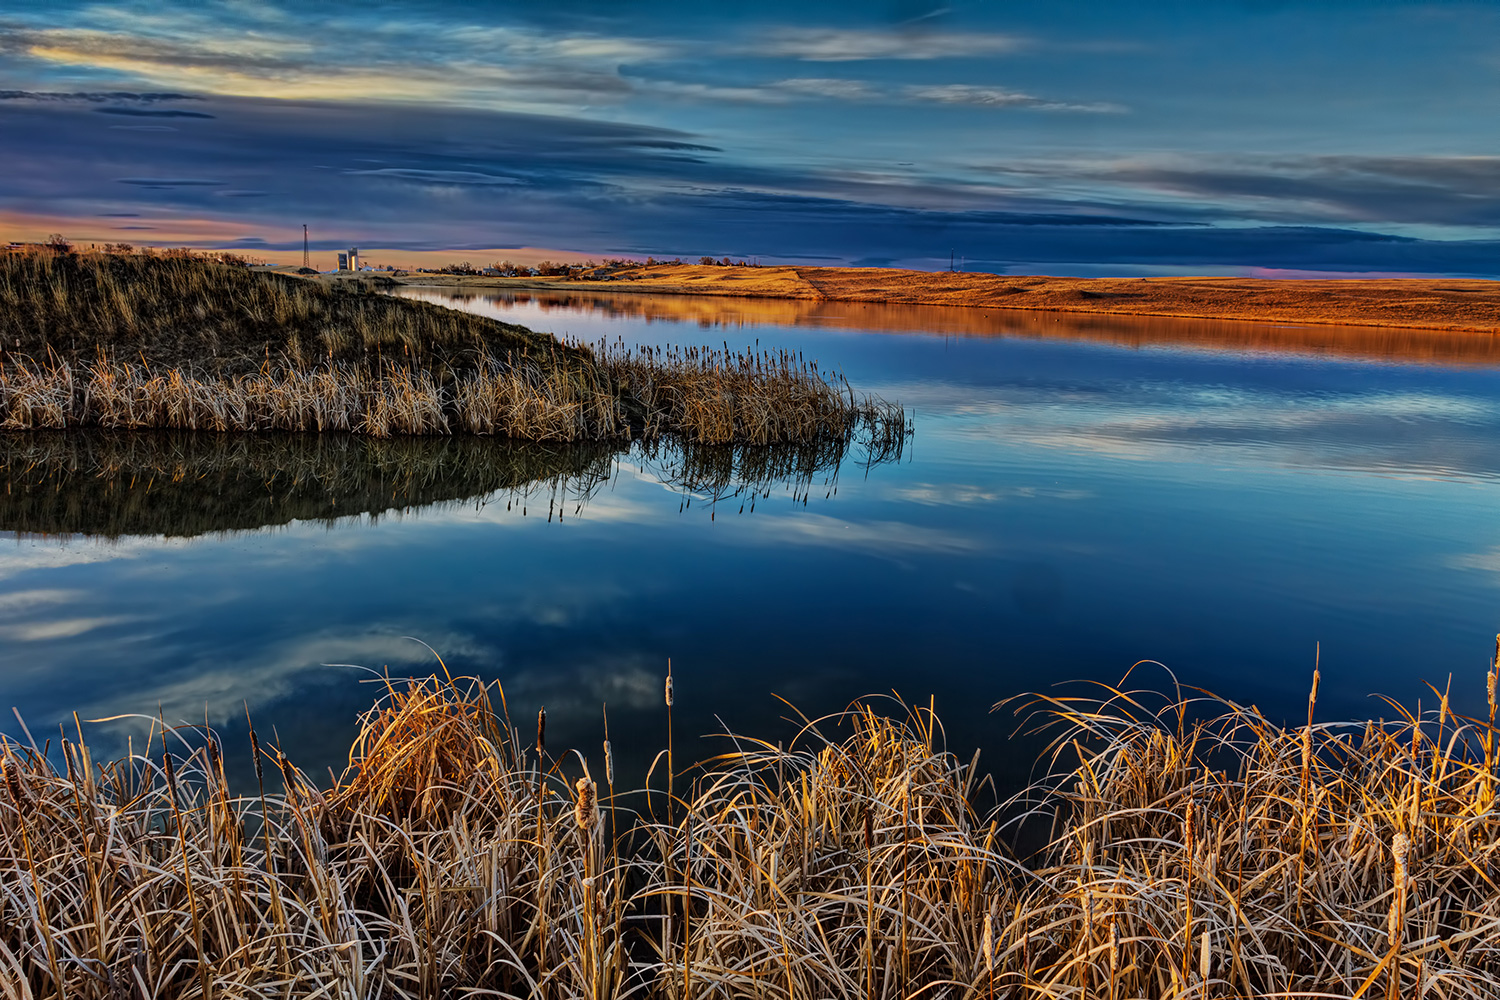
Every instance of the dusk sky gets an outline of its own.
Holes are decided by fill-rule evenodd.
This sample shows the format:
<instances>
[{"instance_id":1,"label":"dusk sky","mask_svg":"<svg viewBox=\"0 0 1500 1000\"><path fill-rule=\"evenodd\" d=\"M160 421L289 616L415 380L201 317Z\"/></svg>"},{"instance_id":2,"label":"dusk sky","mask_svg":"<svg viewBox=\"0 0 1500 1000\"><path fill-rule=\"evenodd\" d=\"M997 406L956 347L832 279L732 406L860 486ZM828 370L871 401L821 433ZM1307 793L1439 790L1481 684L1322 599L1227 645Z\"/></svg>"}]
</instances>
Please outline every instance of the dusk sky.
<instances>
[{"instance_id":1,"label":"dusk sky","mask_svg":"<svg viewBox=\"0 0 1500 1000\"><path fill-rule=\"evenodd\" d=\"M527 246L605 255L758 257L762 260L946 267L950 250L972 269L1066 274L1275 273L1283 272L1500 274L1500 4L1424 2L1027 3L825 2L734 4L576 0L557 4L158 2L129 4L6 1L0 11L0 238L32 238L57 230L77 240L300 250L303 222L322 251L345 245L456 252Z\"/></svg>"}]
</instances>

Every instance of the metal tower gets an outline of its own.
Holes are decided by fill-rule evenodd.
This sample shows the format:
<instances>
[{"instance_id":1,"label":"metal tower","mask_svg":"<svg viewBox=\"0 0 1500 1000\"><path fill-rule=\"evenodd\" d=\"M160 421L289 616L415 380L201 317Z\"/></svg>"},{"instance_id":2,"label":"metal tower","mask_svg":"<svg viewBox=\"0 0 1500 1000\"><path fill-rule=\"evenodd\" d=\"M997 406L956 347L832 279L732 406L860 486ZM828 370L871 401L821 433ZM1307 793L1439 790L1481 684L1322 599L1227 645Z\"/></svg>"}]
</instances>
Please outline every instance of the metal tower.
<instances>
[{"instance_id":1,"label":"metal tower","mask_svg":"<svg viewBox=\"0 0 1500 1000\"><path fill-rule=\"evenodd\" d=\"M304 223L304 242L303 267L310 268L310 262L308 238L308 227Z\"/></svg>"}]
</instances>

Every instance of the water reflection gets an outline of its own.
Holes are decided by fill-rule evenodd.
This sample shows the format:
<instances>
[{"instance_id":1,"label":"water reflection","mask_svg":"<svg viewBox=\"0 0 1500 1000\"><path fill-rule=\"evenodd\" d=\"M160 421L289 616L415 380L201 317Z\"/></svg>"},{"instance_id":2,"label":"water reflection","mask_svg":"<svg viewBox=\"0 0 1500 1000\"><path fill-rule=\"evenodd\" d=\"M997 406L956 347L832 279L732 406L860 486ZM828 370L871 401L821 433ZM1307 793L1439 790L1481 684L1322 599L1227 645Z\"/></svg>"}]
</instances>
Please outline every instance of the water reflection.
<instances>
[{"instance_id":1,"label":"water reflection","mask_svg":"<svg viewBox=\"0 0 1500 1000\"><path fill-rule=\"evenodd\" d=\"M347 663L401 673L433 670L429 642L455 671L503 680L516 717L549 709L549 743L598 752L605 701L617 756L646 764L665 739L661 676L673 658L681 754L698 756L697 735L723 727L775 737L787 710L773 693L816 715L874 690L935 699L957 749L984 745L992 766L1024 771L1030 761L1005 741L1013 725L986 712L996 699L1074 677L1116 680L1138 658L1162 659L1184 680L1290 718L1304 712L1315 647L1321 642L1320 716L1380 714L1371 690L1413 699L1452 674L1456 710L1484 710L1484 665L1500 620L1500 363L1417 361L1397 330L1352 333L1393 339L1378 359L1300 349L1241 348L1286 333L1226 323L1244 336L1221 349L1187 337L1136 343L1104 318L1025 316L1033 326L1000 335L954 335L953 325L995 334L994 317L939 309L927 330L897 333L919 310L863 308L841 320L828 303L792 303L804 325L751 322L736 331L626 313L653 303L616 295L618 305L456 301L540 329L642 344L728 342L795 349L915 413L916 433L899 454L642 448L592 454L448 439L385 443L336 439L26 438L4 463L11 493L0 539L0 707L17 706L37 733L71 717L136 711L220 724L242 748L245 706L307 764L339 766L369 690ZM753 302L669 300L733 323ZM1106 335L1057 336L1050 323L1101 324Z\"/></svg>"},{"instance_id":2,"label":"water reflection","mask_svg":"<svg viewBox=\"0 0 1500 1000\"><path fill-rule=\"evenodd\" d=\"M548 519L581 515L593 496L616 475L621 458L683 496L683 506L739 503L741 513L759 500L781 493L805 504L816 492L830 498L837 489L839 470L853 451L860 469L899 460L903 439L768 446L705 446L663 440L629 447L606 444L545 444L478 437L375 439L355 435L235 434L82 430L0 433L0 531L43 536L83 535L109 539L131 536L187 537L303 522L332 524L364 514L373 520L388 512L437 511L458 504L499 503L524 511L546 507Z\"/></svg>"},{"instance_id":3,"label":"water reflection","mask_svg":"<svg viewBox=\"0 0 1500 1000\"><path fill-rule=\"evenodd\" d=\"M1083 341L1134 348L1171 347L1201 350L1275 352L1394 362L1435 363L1490 366L1500 364L1500 335L1384 327L1269 324L1251 322L816 300L773 299L537 290L504 291L405 286L398 295L445 304L512 322L528 319L549 330L548 317L559 320L591 314L604 319L693 325L701 329L740 329L759 326L806 327L939 336Z\"/></svg>"}]
</instances>

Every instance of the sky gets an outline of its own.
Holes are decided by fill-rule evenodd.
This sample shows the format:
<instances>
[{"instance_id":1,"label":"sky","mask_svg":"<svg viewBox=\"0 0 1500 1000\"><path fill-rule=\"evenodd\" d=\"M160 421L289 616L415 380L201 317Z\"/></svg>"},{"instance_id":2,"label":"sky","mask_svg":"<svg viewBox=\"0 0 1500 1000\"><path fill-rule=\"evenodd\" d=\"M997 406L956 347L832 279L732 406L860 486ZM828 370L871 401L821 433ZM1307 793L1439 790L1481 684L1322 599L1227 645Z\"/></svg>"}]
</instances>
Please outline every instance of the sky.
<instances>
[{"instance_id":1,"label":"sky","mask_svg":"<svg viewBox=\"0 0 1500 1000\"><path fill-rule=\"evenodd\" d=\"M77 241L236 248L270 258L301 249L303 223L328 267L334 247L379 247L388 256L484 258L517 247L597 256L758 258L762 261L946 268L1048 274L1425 274L1500 277L1500 5L1491 3L1235 0L1216 2L966 2L931 0L734 4L576 0L563 4L361 2L342 4L160 0L144 4L8 0L0 8L0 238L31 239L59 231Z\"/></svg>"}]
</instances>

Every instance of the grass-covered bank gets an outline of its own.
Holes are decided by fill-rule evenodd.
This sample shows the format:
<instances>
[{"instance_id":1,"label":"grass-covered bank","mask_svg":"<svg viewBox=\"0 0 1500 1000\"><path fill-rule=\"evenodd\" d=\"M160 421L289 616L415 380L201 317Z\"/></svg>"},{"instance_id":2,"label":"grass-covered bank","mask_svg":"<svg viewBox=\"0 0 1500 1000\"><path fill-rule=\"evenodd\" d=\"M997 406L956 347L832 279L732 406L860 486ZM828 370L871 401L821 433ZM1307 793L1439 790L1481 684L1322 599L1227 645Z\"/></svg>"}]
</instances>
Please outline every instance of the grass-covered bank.
<instances>
[{"instance_id":1,"label":"grass-covered bank","mask_svg":"<svg viewBox=\"0 0 1500 1000\"><path fill-rule=\"evenodd\" d=\"M1020 705L1055 736L1046 776L1014 799L989 808L977 763L943 748L940 724L925 708L892 719L867 706L809 724L788 747L740 738L728 753L693 768L660 756L651 795L619 795L608 744L579 754L546 745L544 718L513 719L498 688L431 680L393 689L367 716L344 775L321 785L252 733L252 747L225 747L195 728L157 729L127 760L93 762L78 733L50 749L8 742L0 804L0 994L7 997L394 996L699 997L1191 997L1273 996L1492 997L1500 987L1500 817L1496 816L1495 667L1491 669L1489 718L1456 717L1445 698L1420 717L1391 705L1395 722L1337 725L1316 720L1316 679L1305 725L1283 727L1231 702L1113 692L1087 699L1036 698ZM254 752L261 784L241 798L224 781L224 755ZM1022 818L1047 843L1024 858L1008 847Z\"/></svg>"},{"instance_id":2,"label":"grass-covered bank","mask_svg":"<svg viewBox=\"0 0 1500 1000\"><path fill-rule=\"evenodd\" d=\"M856 394L843 380L790 353L695 349L631 350L619 345L570 345L520 327L350 285L318 282L185 256L40 253L0 256L0 429L91 427L250 431L340 431L373 436L475 434L539 441L609 441L676 436L693 442L763 444L849 438L863 432L881 440L905 432L900 408Z\"/></svg>"}]
</instances>

